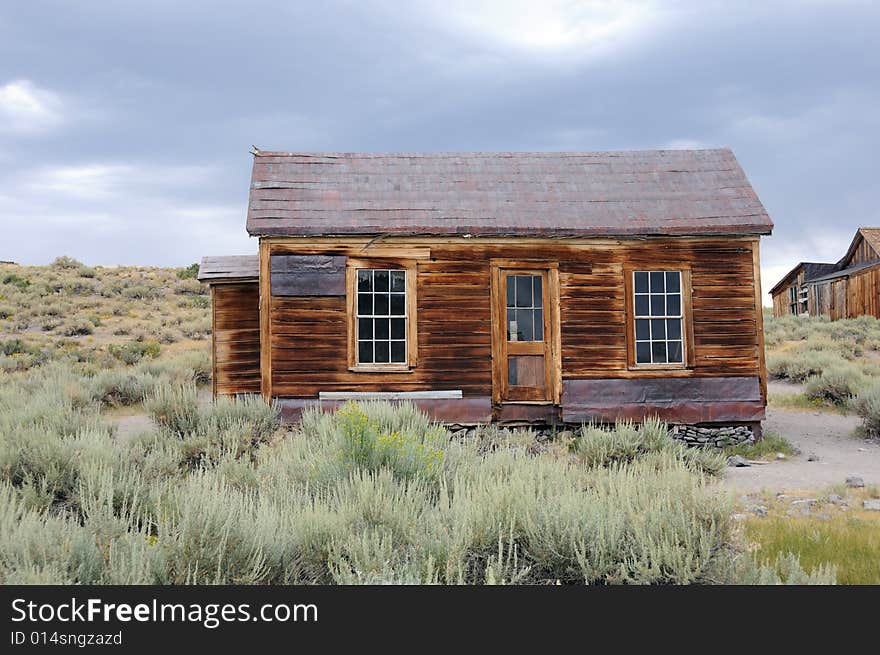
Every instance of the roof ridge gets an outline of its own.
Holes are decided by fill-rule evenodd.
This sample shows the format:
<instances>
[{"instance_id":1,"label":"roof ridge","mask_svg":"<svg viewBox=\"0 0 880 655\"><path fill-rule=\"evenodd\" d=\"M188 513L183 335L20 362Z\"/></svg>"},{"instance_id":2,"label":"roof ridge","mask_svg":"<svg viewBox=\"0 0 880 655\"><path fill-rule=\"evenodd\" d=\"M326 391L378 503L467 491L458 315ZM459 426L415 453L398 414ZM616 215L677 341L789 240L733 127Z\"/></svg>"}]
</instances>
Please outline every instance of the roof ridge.
<instances>
[{"instance_id":1,"label":"roof ridge","mask_svg":"<svg viewBox=\"0 0 880 655\"><path fill-rule=\"evenodd\" d=\"M263 150L255 147L250 153L257 157L375 157L427 158L436 157L509 157L522 156L549 157L584 156L671 153L696 153L722 152L732 154L732 150L726 146L707 148L630 149L584 151L574 150L546 151L431 151L285 151Z\"/></svg>"}]
</instances>

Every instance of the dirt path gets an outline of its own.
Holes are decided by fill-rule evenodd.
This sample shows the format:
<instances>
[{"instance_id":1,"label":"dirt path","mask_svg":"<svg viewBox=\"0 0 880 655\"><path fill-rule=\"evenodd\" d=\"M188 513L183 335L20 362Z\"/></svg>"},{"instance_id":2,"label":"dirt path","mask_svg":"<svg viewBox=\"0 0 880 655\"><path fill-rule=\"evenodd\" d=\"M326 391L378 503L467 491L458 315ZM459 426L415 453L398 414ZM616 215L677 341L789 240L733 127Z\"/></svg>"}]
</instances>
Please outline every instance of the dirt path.
<instances>
[{"instance_id":1,"label":"dirt path","mask_svg":"<svg viewBox=\"0 0 880 655\"><path fill-rule=\"evenodd\" d=\"M150 432L156 429L156 425L146 413L142 405L138 404L136 406L104 411L103 415L105 419L116 427L116 438L122 440L128 440L146 432ZM212 396L210 388L199 388L197 396L200 407L204 408L212 403Z\"/></svg>"},{"instance_id":2,"label":"dirt path","mask_svg":"<svg viewBox=\"0 0 880 655\"><path fill-rule=\"evenodd\" d=\"M765 465L727 469L723 484L738 490L753 490L766 489L776 491L820 488L844 483L849 475L861 476L866 484L880 484L880 445L852 435L860 423L859 417L812 411L769 407L764 425L765 431L775 431L801 452L782 461L774 461ZM816 456L818 461L808 461L809 456Z\"/></svg>"},{"instance_id":3,"label":"dirt path","mask_svg":"<svg viewBox=\"0 0 880 655\"><path fill-rule=\"evenodd\" d=\"M106 416L106 420L111 423L116 427L116 438L123 442L138 436L143 433L153 431L156 427L147 414L139 413L124 414L118 413L117 414Z\"/></svg>"}]
</instances>

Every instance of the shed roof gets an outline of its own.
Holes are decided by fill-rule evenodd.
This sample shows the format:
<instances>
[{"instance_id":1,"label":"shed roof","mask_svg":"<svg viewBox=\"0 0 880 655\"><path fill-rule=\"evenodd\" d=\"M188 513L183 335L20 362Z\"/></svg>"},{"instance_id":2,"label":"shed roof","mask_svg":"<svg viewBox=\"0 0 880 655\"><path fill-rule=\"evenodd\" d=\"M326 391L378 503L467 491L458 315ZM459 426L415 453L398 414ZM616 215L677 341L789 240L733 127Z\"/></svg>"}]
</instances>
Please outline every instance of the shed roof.
<instances>
[{"instance_id":1,"label":"shed roof","mask_svg":"<svg viewBox=\"0 0 880 655\"><path fill-rule=\"evenodd\" d=\"M829 274L811 279L809 282L822 282L843 277L871 268L880 266L880 261L875 260L875 261L866 262L843 269L835 271Z\"/></svg>"},{"instance_id":2,"label":"shed roof","mask_svg":"<svg viewBox=\"0 0 880 655\"><path fill-rule=\"evenodd\" d=\"M800 262L787 273L770 291L771 295L776 293L779 288L787 284L792 278L796 276L797 272L803 268L804 276L803 282L807 283L821 276L826 275L838 269L838 264L832 263Z\"/></svg>"},{"instance_id":3,"label":"shed roof","mask_svg":"<svg viewBox=\"0 0 880 655\"><path fill-rule=\"evenodd\" d=\"M769 234L773 224L730 149L593 152L497 153L394 153L390 154L255 152L247 220L248 233L260 236L372 235L387 234L447 235L612 236L707 234Z\"/></svg>"},{"instance_id":4,"label":"shed roof","mask_svg":"<svg viewBox=\"0 0 880 655\"><path fill-rule=\"evenodd\" d=\"M246 256L206 256L202 258L199 268L198 279L209 283L219 281L239 279L257 279L259 275L259 255L248 255Z\"/></svg>"}]
</instances>

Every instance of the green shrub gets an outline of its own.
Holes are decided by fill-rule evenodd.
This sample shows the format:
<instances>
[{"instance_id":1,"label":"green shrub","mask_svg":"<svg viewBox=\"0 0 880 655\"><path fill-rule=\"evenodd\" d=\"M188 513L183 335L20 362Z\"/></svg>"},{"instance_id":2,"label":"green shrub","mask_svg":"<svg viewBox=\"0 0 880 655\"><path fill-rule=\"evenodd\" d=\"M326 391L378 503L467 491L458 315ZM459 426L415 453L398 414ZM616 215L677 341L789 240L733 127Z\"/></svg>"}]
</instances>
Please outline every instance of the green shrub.
<instances>
[{"instance_id":1,"label":"green shrub","mask_svg":"<svg viewBox=\"0 0 880 655\"><path fill-rule=\"evenodd\" d=\"M772 354L767 358L767 369L770 376L779 379L787 379L793 382L803 382L812 376L821 375L824 370L837 366L846 365L846 360L834 353L820 350L811 349L792 353Z\"/></svg>"},{"instance_id":2,"label":"green shrub","mask_svg":"<svg viewBox=\"0 0 880 655\"><path fill-rule=\"evenodd\" d=\"M177 269L176 274L179 279L195 279L198 277L199 269L199 263L194 263L186 267L178 270Z\"/></svg>"},{"instance_id":3,"label":"green shrub","mask_svg":"<svg viewBox=\"0 0 880 655\"><path fill-rule=\"evenodd\" d=\"M138 364L140 369L156 377L164 377L170 384L181 384L194 383L199 386L211 383L212 365L210 354L205 351L189 351L171 359L167 358L159 359L145 359Z\"/></svg>"},{"instance_id":4,"label":"green shrub","mask_svg":"<svg viewBox=\"0 0 880 655\"><path fill-rule=\"evenodd\" d=\"M195 386L189 385L173 386L159 385L146 397L145 408L153 420L160 426L179 436L195 432L199 424L199 414L197 393Z\"/></svg>"},{"instance_id":5,"label":"green shrub","mask_svg":"<svg viewBox=\"0 0 880 655\"><path fill-rule=\"evenodd\" d=\"M121 361L128 365L132 365L137 363L144 359L155 359L161 352L161 346L156 340L150 340L146 341L133 341L121 346L116 344L110 344L108 347L108 352Z\"/></svg>"},{"instance_id":6,"label":"green shrub","mask_svg":"<svg viewBox=\"0 0 880 655\"><path fill-rule=\"evenodd\" d=\"M105 406L120 406L131 405L143 402L156 386L157 382L155 378L143 373L120 370L108 370L101 372L90 381L89 390L91 397Z\"/></svg>"},{"instance_id":7,"label":"green shrub","mask_svg":"<svg viewBox=\"0 0 880 655\"><path fill-rule=\"evenodd\" d=\"M187 337L193 339L200 339L204 338L211 333L212 327L210 316L182 323L180 327L183 334Z\"/></svg>"},{"instance_id":8,"label":"green shrub","mask_svg":"<svg viewBox=\"0 0 880 655\"><path fill-rule=\"evenodd\" d=\"M51 266L56 269L77 270L83 268L84 264L73 258L66 256L59 256L52 262Z\"/></svg>"},{"instance_id":9,"label":"green shrub","mask_svg":"<svg viewBox=\"0 0 880 655\"><path fill-rule=\"evenodd\" d=\"M55 330L60 327L64 323L62 319L58 317L52 316L47 316L40 321L40 329L47 332Z\"/></svg>"},{"instance_id":10,"label":"green shrub","mask_svg":"<svg viewBox=\"0 0 880 655\"><path fill-rule=\"evenodd\" d=\"M589 467L594 468L629 463L651 454L664 453L672 456L694 471L718 476L724 471L726 464L725 458L713 448L689 448L672 439L665 424L657 420L649 420L640 426L635 425L630 422L618 422L613 429L606 429L600 426L584 425L570 446L575 455Z\"/></svg>"},{"instance_id":11,"label":"green shrub","mask_svg":"<svg viewBox=\"0 0 880 655\"><path fill-rule=\"evenodd\" d=\"M880 436L880 385L874 385L859 394L853 403L857 413L863 420L863 425L866 435L870 437L876 437Z\"/></svg>"},{"instance_id":12,"label":"green shrub","mask_svg":"<svg viewBox=\"0 0 880 655\"><path fill-rule=\"evenodd\" d=\"M277 405L267 403L261 396L249 395L237 398L221 397L203 409L199 417L199 431L208 434L217 434L227 432L232 429L239 429L252 438L252 444L264 441L275 432L280 422L280 410Z\"/></svg>"},{"instance_id":13,"label":"green shrub","mask_svg":"<svg viewBox=\"0 0 880 655\"><path fill-rule=\"evenodd\" d=\"M11 273L2 277L2 284L7 285L11 285L22 291L26 290L31 285L30 280Z\"/></svg>"},{"instance_id":14,"label":"green shrub","mask_svg":"<svg viewBox=\"0 0 880 655\"><path fill-rule=\"evenodd\" d=\"M739 455L747 459L756 459L781 452L787 456L791 456L795 454L795 449L785 438L781 437L778 433L770 431L765 431L761 439L752 443L742 443L735 446L726 447L724 450L725 455Z\"/></svg>"},{"instance_id":15,"label":"green shrub","mask_svg":"<svg viewBox=\"0 0 880 655\"><path fill-rule=\"evenodd\" d=\"M75 279L73 280L65 281L62 285L61 291L66 295L71 296L80 296L91 295L95 289L93 283L79 279Z\"/></svg>"},{"instance_id":16,"label":"green shrub","mask_svg":"<svg viewBox=\"0 0 880 655\"><path fill-rule=\"evenodd\" d=\"M184 295L203 296L209 294L209 287L195 279L188 278L182 280L175 285L174 290L176 294Z\"/></svg>"},{"instance_id":17,"label":"green shrub","mask_svg":"<svg viewBox=\"0 0 880 655\"><path fill-rule=\"evenodd\" d=\"M70 322L62 324L60 328L63 335L68 336L81 336L94 334L94 325L89 321L85 319L76 319Z\"/></svg>"},{"instance_id":18,"label":"green shrub","mask_svg":"<svg viewBox=\"0 0 880 655\"><path fill-rule=\"evenodd\" d=\"M135 285L122 289L121 295L128 299L141 300L151 299L157 297L157 293L155 289L145 285Z\"/></svg>"},{"instance_id":19,"label":"green shrub","mask_svg":"<svg viewBox=\"0 0 880 655\"><path fill-rule=\"evenodd\" d=\"M827 402L839 406L843 406L850 402L865 384L865 376L853 366L838 366L826 368L820 375L810 377L806 382L805 395L811 400Z\"/></svg>"},{"instance_id":20,"label":"green shrub","mask_svg":"<svg viewBox=\"0 0 880 655\"><path fill-rule=\"evenodd\" d=\"M13 355L26 353L28 350L24 342L20 339L11 339L4 342L0 342L0 351L5 355Z\"/></svg>"}]
</instances>

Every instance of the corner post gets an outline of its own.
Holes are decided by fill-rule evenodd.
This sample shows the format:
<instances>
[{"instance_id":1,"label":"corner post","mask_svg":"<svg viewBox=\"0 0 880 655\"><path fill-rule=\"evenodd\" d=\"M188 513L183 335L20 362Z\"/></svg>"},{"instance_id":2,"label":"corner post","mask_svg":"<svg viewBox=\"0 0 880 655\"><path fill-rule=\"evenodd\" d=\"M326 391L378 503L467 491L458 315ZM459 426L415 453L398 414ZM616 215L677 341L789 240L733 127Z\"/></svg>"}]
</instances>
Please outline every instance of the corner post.
<instances>
[{"instance_id":1,"label":"corner post","mask_svg":"<svg viewBox=\"0 0 880 655\"><path fill-rule=\"evenodd\" d=\"M272 398L271 323L271 279L270 258L271 250L269 242L261 237L259 248L259 290L260 312L260 361L261 383L261 394L266 401L270 402Z\"/></svg>"},{"instance_id":2,"label":"corner post","mask_svg":"<svg viewBox=\"0 0 880 655\"><path fill-rule=\"evenodd\" d=\"M767 404L767 375L765 357L765 349L763 325L763 311L761 281L760 264L759 241L760 237L756 237L752 244L753 274L753 280L755 291L755 301L758 355L759 367L759 376L762 399L766 407Z\"/></svg>"}]
</instances>

